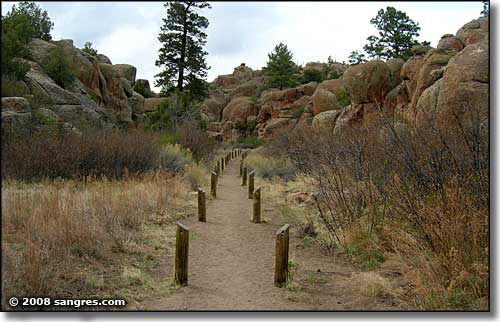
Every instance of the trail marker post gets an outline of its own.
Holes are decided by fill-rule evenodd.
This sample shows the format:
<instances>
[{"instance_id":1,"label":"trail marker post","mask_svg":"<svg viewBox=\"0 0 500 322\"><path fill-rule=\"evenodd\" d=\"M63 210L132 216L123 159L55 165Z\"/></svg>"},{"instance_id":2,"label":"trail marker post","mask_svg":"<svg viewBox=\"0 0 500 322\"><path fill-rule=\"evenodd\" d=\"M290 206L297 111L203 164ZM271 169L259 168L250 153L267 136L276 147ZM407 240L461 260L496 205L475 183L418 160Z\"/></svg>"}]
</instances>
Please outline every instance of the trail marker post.
<instances>
[{"instance_id":1,"label":"trail marker post","mask_svg":"<svg viewBox=\"0 0 500 322\"><path fill-rule=\"evenodd\" d=\"M285 284L287 280L288 270L289 242L289 224L286 224L277 231L276 235L275 258L275 275L274 282L275 286L281 287Z\"/></svg>"},{"instance_id":2,"label":"trail marker post","mask_svg":"<svg viewBox=\"0 0 500 322\"><path fill-rule=\"evenodd\" d=\"M253 198L254 186L255 171L253 171L248 174L248 198L251 199Z\"/></svg>"},{"instance_id":3,"label":"trail marker post","mask_svg":"<svg viewBox=\"0 0 500 322\"><path fill-rule=\"evenodd\" d=\"M206 203L205 192L203 189L199 188L198 189L198 218L200 222L206 222Z\"/></svg>"},{"instance_id":4,"label":"trail marker post","mask_svg":"<svg viewBox=\"0 0 500 322\"><path fill-rule=\"evenodd\" d=\"M247 167L243 167L242 182L242 184L240 185L244 186L246 185L247 177Z\"/></svg>"},{"instance_id":5,"label":"trail marker post","mask_svg":"<svg viewBox=\"0 0 500 322\"><path fill-rule=\"evenodd\" d=\"M260 187L256 189L253 194L253 217L252 221L255 223L261 223L261 187Z\"/></svg>"},{"instance_id":6,"label":"trail marker post","mask_svg":"<svg viewBox=\"0 0 500 322\"><path fill-rule=\"evenodd\" d=\"M211 172L211 194L213 198L216 198L218 175L217 177L217 173L213 172Z\"/></svg>"},{"instance_id":7,"label":"trail marker post","mask_svg":"<svg viewBox=\"0 0 500 322\"><path fill-rule=\"evenodd\" d=\"M189 229L185 226L179 222L177 222L176 229L176 242L175 265L175 274L174 279L176 284L183 286L188 285L188 263L189 241Z\"/></svg>"}]
</instances>

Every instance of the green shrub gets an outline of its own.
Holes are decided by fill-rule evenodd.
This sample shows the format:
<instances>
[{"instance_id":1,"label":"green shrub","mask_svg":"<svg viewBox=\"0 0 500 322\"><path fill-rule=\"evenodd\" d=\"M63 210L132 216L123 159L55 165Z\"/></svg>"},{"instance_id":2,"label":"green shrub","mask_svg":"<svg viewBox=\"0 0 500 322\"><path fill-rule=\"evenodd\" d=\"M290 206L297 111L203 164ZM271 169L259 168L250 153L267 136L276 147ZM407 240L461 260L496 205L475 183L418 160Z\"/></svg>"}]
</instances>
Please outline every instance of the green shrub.
<instances>
[{"instance_id":1,"label":"green shrub","mask_svg":"<svg viewBox=\"0 0 500 322\"><path fill-rule=\"evenodd\" d=\"M88 94L92 100L98 104L100 104L100 100L101 101L99 97L93 90L89 90L88 93Z\"/></svg>"},{"instance_id":2,"label":"green shrub","mask_svg":"<svg viewBox=\"0 0 500 322\"><path fill-rule=\"evenodd\" d=\"M159 164L162 169L166 169L171 171L178 172L182 170L189 164L193 163L193 161L191 153L185 149L184 149L178 144L166 144L162 146L160 153Z\"/></svg>"},{"instance_id":3,"label":"green shrub","mask_svg":"<svg viewBox=\"0 0 500 322\"><path fill-rule=\"evenodd\" d=\"M316 69L310 68L308 68L304 70L304 73L302 77L302 83L305 84L311 82L315 82L320 83L324 80L322 72Z\"/></svg>"},{"instance_id":4,"label":"green shrub","mask_svg":"<svg viewBox=\"0 0 500 322\"><path fill-rule=\"evenodd\" d=\"M155 111L149 114L146 123L146 128L156 131L162 130L175 131L179 128L181 128L188 124L198 123L201 118L200 107L190 98L189 94L177 90L173 93L171 93L167 100L163 101Z\"/></svg>"},{"instance_id":5,"label":"green shrub","mask_svg":"<svg viewBox=\"0 0 500 322\"><path fill-rule=\"evenodd\" d=\"M80 49L83 50L81 51L91 56L97 56L97 52L98 53L96 49L92 48L92 44L91 42L87 42L84 44L84 48Z\"/></svg>"},{"instance_id":6,"label":"green shrub","mask_svg":"<svg viewBox=\"0 0 500 322\"><path fill-rule=\"evenodd\" d=\"M337 100L339 104L343 107L345 107L351 104L351 100L350 97L346 91L341 91L337 97Z\"/></svg>"},{"instance_id":7,"label":"green shrub","mask_svg":"<svg viewBox=\"0 0 500 322\"><path fill-rule=\"evenodd\" d=\"M135 81L133 86L133 90L138 93L142 95L145 98L149 98L153 97L153 94L150 89L145 86L141 81Z\"/></svg>"},{"instance_id":8,"label":"green shrub","mask_svg":"<svg viewBox=\"0 0 500 322\"><path fill-rule=\"evenodd\" d=\"M280 177L288 179L292 177L296 174L297 170L292 161L285 157L277 157L265 156L260 153L262 148L259 148L248 155L245 159L245 164L249 166L256 171L256 175L260 177L265 178Z\"/></svg>"},{"instance_id":9,"label":"green shrub","mask_svg":"<svg viewBox=\"0 0 500 322\"><path fill-rule=\"evenodd\" d=\"M4 97L23 97L28 94L29 94L29 91L26 85L22 82L8 79L2 79L1 86L1 96Z\"/></svg>"},{"instance_id":10,"label":"green shrub","mask_svg":"<svg viewBox=\"0 0 500 322\"><path fill-rule=\"evenodd\" d=\"M236 147L241 148L255 148L261 145L262 145L263 141L257 137L255 136L247 136L245 137L240 137L237 141Z\"/></svg>"},{"instance_id":11,"label":"green shrub","mask_svg":"<svg viewBox=\"0 0 500 322\"><path fill-rule=\"evenodd\" d=\"M48 75L60 86L64 88L71 84L74 80L74 76L72 72L67 58L62 47L63 46L57 46L51 50L49 62L45 69Z\"/></svg>"}]
</instances>

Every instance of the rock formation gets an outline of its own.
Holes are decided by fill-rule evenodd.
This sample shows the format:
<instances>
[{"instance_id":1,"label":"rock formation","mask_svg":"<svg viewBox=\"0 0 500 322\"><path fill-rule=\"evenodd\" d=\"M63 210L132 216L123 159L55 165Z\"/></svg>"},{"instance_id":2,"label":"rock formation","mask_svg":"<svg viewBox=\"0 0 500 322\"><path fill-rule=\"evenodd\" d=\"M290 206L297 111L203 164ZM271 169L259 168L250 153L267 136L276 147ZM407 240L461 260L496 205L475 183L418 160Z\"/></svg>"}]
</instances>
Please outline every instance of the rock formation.
<instances>
[{"instance_id":1,"label":"rock formation","mask_svg":"<svg viewBox=\"0 0 500 322\"><path fill-rule=\"evenodd\" d=\"M136 74L136 68L130 65L121 64L113 65L106 55L91 56L74 47L73 41L68 39L49 42L34 38L29 45L32 60L27 62L31 67L24 79L18 83L26 89L25 99L29 107L19 111L15 111L10 107L3 107L15 98L2 98L2 124L15 131L19 129L15 125L24 119L41 113L50 119L56 119L67 128L72 128L80 131L91 127L106 128L121 126L127 127L143 121L145 98L133 90ZM61 46L68 62L72 73L75 77L73 82L64 88L55 83L45 71L45 67L49 63L51 51L57 46Z\"/></svg>"},{"instance_id":2,"label":"rock formation","mask_svg":"<svg viewBox=\"0 0 500 322\"><path fill-rule=\"evenodd\" d=\"M282 90L270 89L262 91L261 86L265 80L259 71L254 71L243 64L235 69L233 74L220 76L213 82L209 98L203 102L202 109L210 121L208 128L210 135L221 137L227 140L235 140L244 135L256 135L264 139L270 138L279 131L295 129L298 124L309 125L318 130L339 132L346 127L370 127L384 119L389 120L396 116L398 128L416 127L433 118L443 126L448 126L452 117L464 117L471 108L485 125L488 120L488 87L489 83L488 66L488 18L479 18L464 25L455 35L447 34L442 36L436 49L429 46L415 46L412 50L413 55L406 61L399 59L391 59L387 61L376 60L350 67L340 64L333 66L340 78L326 80L319 84L313 82L296 87ZM308 63L303 67L323 71L325 63Z\"/></svg>"}]
</instances>

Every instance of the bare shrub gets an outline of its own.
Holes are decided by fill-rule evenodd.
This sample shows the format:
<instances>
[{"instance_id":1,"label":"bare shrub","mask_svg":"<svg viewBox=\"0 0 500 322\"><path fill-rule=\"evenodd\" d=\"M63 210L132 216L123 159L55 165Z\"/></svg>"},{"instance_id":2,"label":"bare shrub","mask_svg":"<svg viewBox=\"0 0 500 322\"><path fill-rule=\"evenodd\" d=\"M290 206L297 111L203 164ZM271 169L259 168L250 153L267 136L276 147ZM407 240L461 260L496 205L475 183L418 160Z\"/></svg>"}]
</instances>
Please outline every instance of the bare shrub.
<instances>
[{"instance_id":1,"label":"bare shrub","mask_svg":"<svg viewBox=\"0 0 500 322\"><path fill-rule=\"evenodd\" d=\"M445 126L431 119L419 128L413 128L387 119L370 128L358 128L346 129L337 135L332 132L319 132L312 129L289 132L280 142L286 142L286 148L290 157L299 169L313 178L317 184L315 198L318 210L318 217L336 242L350 255L361 257L374 252L374 240L377 251L399 253L406 265L417 271L405 276L421 283L420 293L422 297L417 304L425 308L434 308L428 300L434 296L442 299L438 306L442 308L479 308L479 304L488 294L488 246L489 188L488 125L479 121L479 112L469 105L461 116L454 114L449 124ZM413 260L423 252L431 255L417 263ZM412 238L413 243L401 242L401 238ZM361 251L352 252L354 246L359 247Z\"/></svg>"},{"instance_id":2,"label":"bare shrub","mask_svg":"<svg viewBox=\"0 0 500 322\"><path fill-rule=\"evenodd\" d=\"M16 137L2 137L2 178L29 180L39 180L45 178L61 178L84 177L93 175L114 178L122 177L126 173L140 173L154 169L158 166L158 160L160 153L160 148L155 135L138 130L134 131L124 132L117 130L102 130L98 131L86 132L81 135L74 134L60 135L35 133L31 135Z\"/></svg>"}]
</instances>

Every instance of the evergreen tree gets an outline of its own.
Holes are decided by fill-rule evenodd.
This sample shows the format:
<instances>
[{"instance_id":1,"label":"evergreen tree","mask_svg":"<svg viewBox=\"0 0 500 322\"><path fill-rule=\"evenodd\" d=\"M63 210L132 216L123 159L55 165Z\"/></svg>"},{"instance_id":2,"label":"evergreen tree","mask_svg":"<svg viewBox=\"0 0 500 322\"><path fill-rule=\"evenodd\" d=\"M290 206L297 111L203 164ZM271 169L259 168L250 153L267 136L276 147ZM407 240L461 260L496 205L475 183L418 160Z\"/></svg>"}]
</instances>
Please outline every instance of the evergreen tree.
<instances>
[{"instance_id":1,"label":"evergreen tree","mask_svg":"<svg viewBox=\"0 0 500 322\"><path fill-rule=\"evenodd\" d=\"M84 48L82 48L82 50L85 54L86 53L91 56L97 56L97 49L93 48L92 46L92 42L87 42L84 44Z\"/></svg>"},{"instance_id":2,"label":"evergreen tree","mask_svg":"<svg viewBox=\"0 0 500 322\"><path fill-rule=\"evenodd\" d=\"M62 46L58 45L56 48L51 49L49 61L45 69L48 75L60 86L64 88L70 85L74 80L74 76L71 70L70 64Z\"/></svg>"},{"instance_id":3,"label":"evergreen tree","mask_svg":"<svg viewBox=\"0 0 500 322\"><path fill-rule=\"evenodd\" d=\"M38 38L43 40L48 41L52 39L50 32L53 28L54 25L51 21L46 10L42 11L42 9L33 2L24 1L19 3L17 8L14 4L12 9L7 15L7 17L21 15L27 15L28 17L30 26L33 28L31 36L33 38Z\"/></svg>"},{"instance_id":4,"label":"evergreen tree","mask_svg":"<svg viewBox=\"0 0 500 322\"><path fill-rule=\"evenodd\" d=\"M481 12L481 16L485 17L489 16L489 2L488 0L484 0L482 1L483 5L483 10Z\"/></svg>"},{"instance_id":5,"label":"evergreen tree","mask_svg":"<svg viewBox=\"0 0 500 322\"><path fill-rule=\"evenodd\" d=\"M171 93L175 87L181 92L188 92L192 98L201 98L205 96L207 91L207 85L205 79L209 68L205 62L205 58L208 53L203 50L207 36L203 30L207 28L209 24L209 20L198 12L202 9L211 7L207 2L187 1L171 1L164 5L167 9L166 16L163 20L164 23L158 38L163 45L159 52L159 56L156 62L156 66L165 68L162 72L156 75L156 85L162 87L162 93Z\"/></svg>"},{"instance_id":6,"label":"evergreen tree","mask_svg":"<svg viewBox=\"0 0 500 322\"><path fill-rule=\"evenodd\" d=\"M17 5L13 5L11 11L1 18L1 73L3 79L7 79L22 80L27 72L31 67L27 64L22 62L19 58L30 58L28 44L32 38L38 38L46 40L51 40L50 31L53 27L53 23L50 20L46 11L44 11L33 2L21 2Z\"/></svg>"},{"instance_id":7,"label":"evergreen tree","mask_svg":"<svg viewBox=\"0 0 500 322\"><path fill-rule=\"evenodd\" d=\"M407 14L392 7L387 7L386 10L380 9L376 17L369 20L379 31L379 36L371 36L367 38L369 43L363 48L371 57L380 59L401 58L405 60L411 56L411 47L420 44L415 38L419 36L420 26L409 18Z\"/></svg>"},{"instance_id":8,"label":"evergreen tree","mask_svg":"<svg viewBox=\"0 0 500 322\"><path fill-rule=\"evenodd\" d=\"M264 70L265 75L269 76L269 79L266 85L267 88L278 87L280 90L286 87L293 87L299 84L296 73L297 75L299 68L293 61L293 56L290 50L283 43L279 43L268 56L269 59Z\"/></svg>"},{"instance_id":9,"label":"evergreen tree","mask_svg":"<svg viewBox=\"0 0 500 322\"><path fill-rule=\"evenodd\" d=\"M353 51L352 51L348 58L349 64L354 65L355 65L366 62L365 55L364 53L357 50Z\"/></svg>"}]
</instances>

